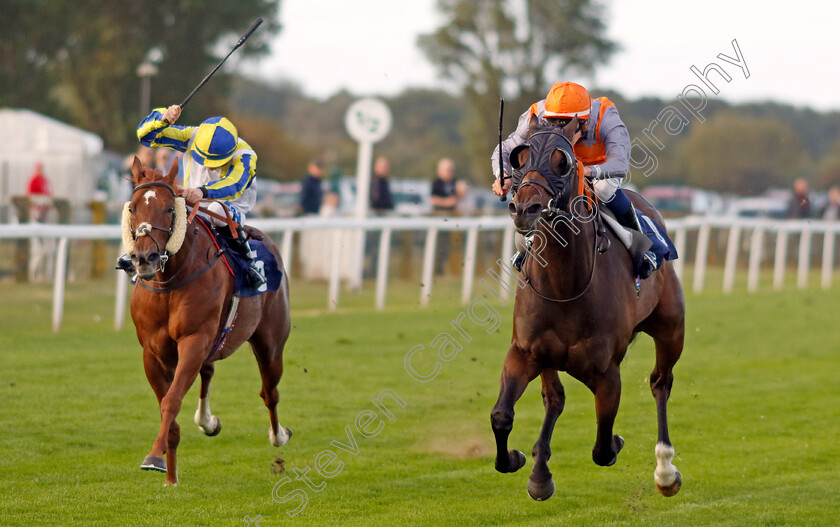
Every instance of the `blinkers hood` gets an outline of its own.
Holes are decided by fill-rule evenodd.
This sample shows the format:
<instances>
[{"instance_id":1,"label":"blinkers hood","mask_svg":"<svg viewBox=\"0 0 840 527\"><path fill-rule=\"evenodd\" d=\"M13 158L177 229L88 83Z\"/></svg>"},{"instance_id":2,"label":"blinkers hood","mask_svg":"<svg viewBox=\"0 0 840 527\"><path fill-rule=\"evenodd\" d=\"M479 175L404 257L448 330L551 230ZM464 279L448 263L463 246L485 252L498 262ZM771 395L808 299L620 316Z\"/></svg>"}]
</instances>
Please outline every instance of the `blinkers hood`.
<instances>
[{"instance_id":1,"label":"blinkers hood","mask_svg":"<svg viewBox=\"0 0 840 527\"><path fill-rule=\"evenodd\" d=\"M514 193L519 188L525 175L532 171L538 172L547 180L554 197L561 196L576 165L573 147L569 141L563 134L561 129L552 127L537 131L531 135L527 143L515 147L510 154L510 161L512 168L512 184ZM559 165L552 166L551 158L554 151L559 151L563 154ZM530 148L527 161L523 164L519 164L519 155L525 148Z\"/></svg>"}]
</instances>

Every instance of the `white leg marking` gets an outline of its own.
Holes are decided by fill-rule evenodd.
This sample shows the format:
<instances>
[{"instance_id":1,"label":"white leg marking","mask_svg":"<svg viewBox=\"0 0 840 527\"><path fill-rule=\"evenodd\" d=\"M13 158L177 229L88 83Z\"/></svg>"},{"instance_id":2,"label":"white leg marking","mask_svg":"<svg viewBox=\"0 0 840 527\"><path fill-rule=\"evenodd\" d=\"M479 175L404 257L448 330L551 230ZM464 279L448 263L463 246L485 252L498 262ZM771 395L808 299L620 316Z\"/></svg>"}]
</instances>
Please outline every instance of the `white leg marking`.
<instances>
[{"instance_id":1,"label":"white leg marking","mask_svg":"<svg viewBox=\"0 0 840 527\"><path fill-rule=\"evenodd\" d=\"M195 422L205 433L215 431L218 425L218 419L211 414L209 403L209 396L199 399L199 405L194 418Z\"/></svg>"},{"instance_id":2,"label":"white leg marking","mask_svg":"<svg viewBox=\"0 0 840 527\"><path fill-rule=\"evenodd\" d=\"M656 444L655 450L655 454L657 461L657 467L654 474L654 479L657 485L661 487L666 487L674 483L677 477L678 472L676 468L671 462L673 460L675 453L673 446L665 444L660 442Z\"/></svg>"},{"instance_id":3,"label":"white leg marking","mask_svg":"<svg viewBox=\"0 0 840 527\"><path fill-rule=\"evenodd\" d=\"M149 199L154 197L155 199L156 197L156 192L152 190L148 190L144 195L145 200L145 204L148 205L149 203Z\"/></svg>"},{"instance_id":4,"label":"white leg marking","mask_svg":"<svg viewBox=\"0 0 840 527\"><path fill-rule=\"evenodd\" d=\"M284 427L278 424L278 428L280 433L279 435L275 435L270 425L269 430L269 434L270 442L273 446L278 447L284 446L288 442L289 438L288 433Z\"/></svg>"}]
</instances>

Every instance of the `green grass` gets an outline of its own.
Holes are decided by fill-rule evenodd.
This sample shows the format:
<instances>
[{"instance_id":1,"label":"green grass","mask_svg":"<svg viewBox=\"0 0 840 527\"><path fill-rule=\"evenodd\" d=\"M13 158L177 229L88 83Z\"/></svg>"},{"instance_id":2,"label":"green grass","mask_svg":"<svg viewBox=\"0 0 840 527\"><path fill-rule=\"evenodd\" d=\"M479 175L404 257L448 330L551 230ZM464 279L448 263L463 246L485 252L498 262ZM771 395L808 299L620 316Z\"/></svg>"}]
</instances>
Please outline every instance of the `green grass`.
<instances>
[{"instance_id":1,"label":"green grass","mask_svg":"<svg viewBox=\"0 0 840 527\"><path fill-rule=\"evenodd\" d=\"M838 465L840 347L837 330L837 290L768 292L723 296L711 290L688 298L687 339L669 408L671 433L685 485L676 497L665 499L654 490L655 407L646 380L653 363L652 340L640 335L624 362L622 402L615 428L627 441L615 467L601 468L590 461L595 432L593 397L585 387L561 373L568 400L555 432L550 466L558 489L552 500L536 504L524 491L532 461L514 475L495 473L489 414L496 397L502 361L509 341L511 310L498 308L504 323L492 335L470 323L463 324L473 339L430 383L416 382L404 372L403 357L416 344L426 345L460 312L458 281L436 281L431 308L418 308L419 285L406 283L390 290L387 312L375 313L370 286L361 294L342 292L342 311L327 314L324 284L295 284L292 291L294 329L286 350L286 372L281 384L280 422L296 431L288 446L279 449L269 446L267 413L258 395L260 384L255 361L246 348L218 364L211 394L213 411L225 425L219 437L207 438L192 423L198 387L188 394L180 419L179 487L163 487L163 475L138 470L158 431L158 406L142 370L141 352L130 323L122 332L113 331L113 282L70 284L63 330L50 332L51 289L2 283L0 305L0 525L246 525L243 518L261 516L260 525L655 525L692 526L715 525L833 525L840 513L840 473ZM277 503L271 491L284 476L293 478L276 496L307 487L294 479L293 469L312 468L320 451L333 450L345 466L319 493L308 489L308 506L292 519L286 514L297 502ZM334 439L346 443L345 430L383 389L393 389L407 406L387 405L394 415L377 437L366 438L353 431L360 452L354 456L329 445ZM518 403L511 446L530 453L543 417L537 381ZM417 354L417 369L432 366L428 351ZM273 462L282 457L285 474ZM311 470L314 483L325 481Z\"/></svg>"}]
</instances>

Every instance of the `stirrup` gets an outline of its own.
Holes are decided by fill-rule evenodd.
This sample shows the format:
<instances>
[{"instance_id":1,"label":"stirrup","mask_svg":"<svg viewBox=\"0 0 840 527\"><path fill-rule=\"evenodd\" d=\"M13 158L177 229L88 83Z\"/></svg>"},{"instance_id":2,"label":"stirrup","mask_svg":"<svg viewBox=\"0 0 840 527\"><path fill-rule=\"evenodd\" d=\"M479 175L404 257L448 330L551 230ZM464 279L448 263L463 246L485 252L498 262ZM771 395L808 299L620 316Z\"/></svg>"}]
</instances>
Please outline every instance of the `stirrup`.
<instances>
[{"instance_id":1,"label":"stirrup","mask_svg":"<svg viewBox=\"0 0 840 527\"><path fill-rule=\"evenodd\" d=\"M641 279L645 279L649 277L652 273L658 269L658 260L655 254L651 251L647 251L643 256L641 261L639 265L639 269L638 274Z\"/></svg>"},{"instance_id":2,"label":"stirrup","mask_svg":"<svg viewBox=\"0 0 840 527\"><path fill-rule=\"evenodd\" d=\"M526 253L523 251L516 251L512 256L510 260L511 265L517 272L521 272L521 268L525 260Z\"/></svg>"},{"instance_id":3,"label":"stirrup","mask_svg":"<svg viewBox=\"0 0 840 527\"><path fill-rule=\"evenodd\" d=\"M267 284L265 277L252 265L247 272L247 276L246 280L249 286L253 289L258 289Z\"/></svg>"}]
</instances>

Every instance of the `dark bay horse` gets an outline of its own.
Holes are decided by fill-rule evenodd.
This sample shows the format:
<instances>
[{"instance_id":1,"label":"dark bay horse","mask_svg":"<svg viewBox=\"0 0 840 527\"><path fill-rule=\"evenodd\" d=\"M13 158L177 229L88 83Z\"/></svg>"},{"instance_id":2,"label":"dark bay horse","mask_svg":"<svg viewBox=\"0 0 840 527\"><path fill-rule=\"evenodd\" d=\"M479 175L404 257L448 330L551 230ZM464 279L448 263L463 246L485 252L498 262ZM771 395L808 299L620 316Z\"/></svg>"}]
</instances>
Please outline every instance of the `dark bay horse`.
<instances>
[{"instance_id":1,"label":"dark bay horse","mask_svg":"<svg viewBox=\"0 0 840 527\"><path fill-rule=\"evenodd\" d=\"M201 376L200 401L194 420L206 435L214 436L221 430L221 423L209 410L209 385L214 372L214 361L228 357L247 340L251 344L262 379L261 396L270 413L269 439L274 446L282 446L288 441L291 431L278 425L276 410L279 397L277 387L283 372L283 349L290 332L288 282L276 246L266 237L262 238L274 255L284 275L279 290L241 299L234 324L223 345L212 357L208 356L230 309L233 292L233 278L219 257L211 235L195 221L187 224L186 207L182 198L177 198L174 188L177 164L164 176L160 171L144 169L136 156L131 170L135 187L132 198L124 213L123 238L138 273L138 281L132 293L131 313L142 349L146 376L159 401L161 418L160 430L150 452L141 465L142 469L166 472L166 484L177 484L176 450L180 439L180 428L176 420L183 398L197 377Z\"/></svg>"},{"instance_id":2,"label":"dark bay horse","mask_svg":"<svg viewBox=\"0 0 840 527\"><path fill-rule=\"evenodd\" d=\"M621 391L620 365L632 340L640 330L650 335L655 342L656 362L649 379L657 410L658 436L655 452L657 466L653 475L657 489L665 496L673 496L680 489L682 477L672 462L675 453L668 434L666 406L673 382L672 370L683 349L685 304L682 289L671 263L667 261L636 289L633 263L629 254L615 236L599 227L596 204L589 211L578 195L576 160L568 138L577 125L539 129L532 119L530 141L512 152L515 196L508 209L519 233L533 233L535 238L521 271L520 281L526 283L515 298L513 338L504 363L499 398L491 413L491 422L497 445L496 470L504 473L515 472L527 462L524 453L508 449L508 437L513 427L514 405L534 377L541 376L545 418L540 434L533 448L534 466L528 482L528 494L535 500L549 499L555 488L548 465L552 432L566 400L557 371L565 371L588 387L594 394L597 419L597 437L591 456L600 467L613 465L625 441L613 432ZM626 192L636 207L662 226L662 217L636 193Z\"/></svg>"}]
</instances>

